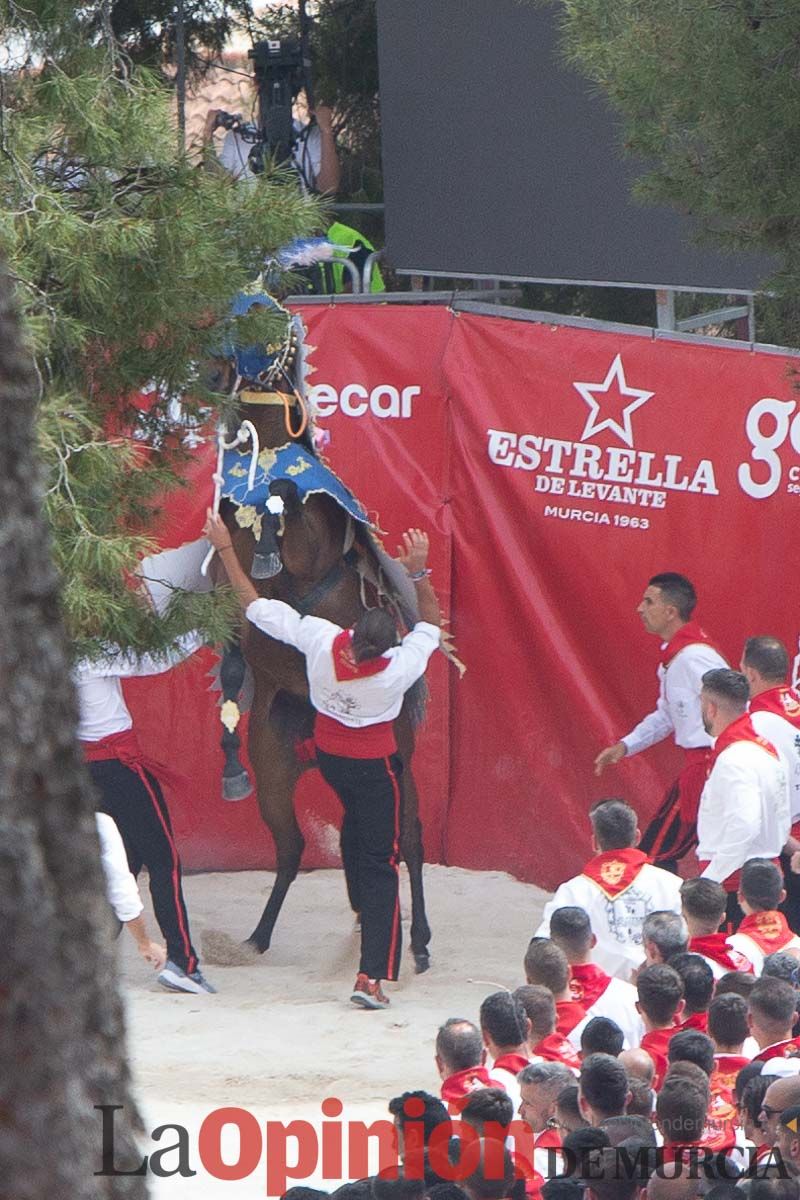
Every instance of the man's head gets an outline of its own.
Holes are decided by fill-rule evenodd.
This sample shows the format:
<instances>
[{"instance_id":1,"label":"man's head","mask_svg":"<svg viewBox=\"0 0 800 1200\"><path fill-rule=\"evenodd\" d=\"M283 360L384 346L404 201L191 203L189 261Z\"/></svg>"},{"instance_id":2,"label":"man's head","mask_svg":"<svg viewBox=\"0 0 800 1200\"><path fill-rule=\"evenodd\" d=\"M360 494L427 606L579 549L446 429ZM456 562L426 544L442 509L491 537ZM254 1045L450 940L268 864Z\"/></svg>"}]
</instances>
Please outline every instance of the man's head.
<instances>
[{"instance_id":1,"label":"man's head","mask_svg":"<svg viewBox=\"0 0 800 1200\"><path fill-rule=\"evenodd\" d=\"M667 572L652 576L636 610L648 632L668 641L680 627L690 620L697 601L695 589L688 579L678 573Z\"/></svg>"},{"instance_id":2,"label":"man's head","mask_svg":"<svg viewBox=\"0 0 800 1200\"><path fill-rule=\"evenodd\" d=\"M514 999L521 1004L530 1023L529 1043L534 1046L554 1032L557 1024L557 1015L554 994L545 986L528 984L517 988L513 994Z\"/></svg>"},{"instance_id":3,"label":"man's head","mask_svg":"<svg viewBox=\"0 0 800 1200\"><path fill-rule=\"evenodd\" d=\"M793 954L779 951L765 957L762 967L761 977L780 979L796 987L800 976L800 965L797 958Z\"/></svg>"},{"instance_id":4,"label":"man's head","mask_svg":"<svg viewBox=\"0 0 800 1200\"><path fill-rule=\"evenodd\" d=\"M480 1139L479 1144L479 1155L477 1164L473 1172L459 1183L471 1200L504 1200L509 1197L514 1183L515 1175L514 1165L509 1150L491 1139Z\"/></svg>"},{"instance_id":5,"label":"man's head","mask_svg":"<svg viewBox=\"0 0 800 1200\"><path fill-rule=\"evenodd\" d=\"M568 1133L586 1126L588 1124L581 1114L578 1102L579 1090L577 1084L573 1083L563 1088L558 1095L555 1110L555 1120L563 1138Z\"/></svg>"},{"instance_id":6,"label":"man's head","mask_svg":"<svg viewBox=\"0 0 800 1200\"><path fill-rule=\"evenodd\" d=\"M542 1132L555 1117L556 1103L561 1092L567 1087L574 1084L574 1076L570 1070L561 1063L551 1062L542 1062L529 1065L522 1070L517 1077L521 1098L519 1113L520 1117L529 1124L535 1134Z\"/></svg>"},{"instance_id":7,"label":"man's head","mask_svg":"<svg viewBox=\"0 0 800 1200\"><path fill-rule=\"evenodd\" d=\"M789 1040L792 1035L792 1028L797 1018L797 994L792 985L780 979L772 978L762 978L754 986L748 999L750 1032L757 1041L761 1050L776 1043Z\"/></svg>"},{"instance_id":8,"label":"man's head","mask_svg":"<svg viewBox=\"0 0 800 1200\"><path fill-rule=\"evenodd\" d=\"M749 699L749 688L747 680L744 675L728 668L718 668L706 672L702 677L701 700L701 709L703 724L707 733L714 737L718 736L734 721L745 713Z\"/></svg>"},{"instance_id":9,"label":"man's head","mask_svg":"<svg viewBox=\"0 0 800 1200\"><path fill-rule=\"evenodd\" d=\"M724 994L737 994L747 999L756 982L756 976L737 970L731 970L722 975L716 982L714 997L716 998Z\"/></svg>"},{"instance_id":10,"label":"man's head","mask_svg":"<svg viewBox=\"0 0 800 1200\"><path fill-rule=\"evenodd\" d=\"M473 1023L461 1018L451 1018L440 1027L436 1040L436 1063L441 1078L445 1079L462 1070L483 1065L487 1056L480 1031Z\"/></svg>"},{"instance_id":11,"label":"man's head","mask_svg":"<svg viewBox=\"0 0 800 1200\"><path fill-rule=\"evenodd\" d=\"M774 1145L777 1137L778 1122L782 1113L787 1109L800 1104L800 1076L795 1075L786 1077L774 1079L766 1089L759 1116L764 1135L763 1139L766 1144ZM765 1069L769 1069L768 1062Z\"/></svg>"},{"instance_id":12,"label":"man's head","mask_svg":"<svg viewBox=\"0 0 800 1200\"><path fill-rule=\"evenodd\" d=\"M582 908L569 906L556 909L550 920L550 939L562 949L570 964L580 964L590 961L591 952L596 943L596 938L592 931L588 914Z\"/></svg>"},{"instance_id":13,"label":"man's head","mask_svg":"<svg viewBox=\"0 0 800 1200\"><path fill-rule=\"evenodd\" d=\"M706 1098L706 1106L710 1101L710 1076L696 1063L684 1060L670 1063L662 1086L679 1086L688 1085L703 1093Z\"/></svg>"},{"instance_id":14,"label":"man's head","mask_svg":"<svg viewBox=\"0 0 800 1200\"><path fill-rule=\"evenodd\" d=\"M698 1030L687 1029L675 1034L670 1040L668 1050L668 1061L670 1065L679 1062L689 1062L698 1066L710 1077L715 1067L714 1046L710 1038Z\"/></svg>"},{"instance_id":15,"label":"man's head","mask_svg":"<svg viewBox=\"0 0 800 1200\"><path fill-rule=\"evenodd\" d=\"M655 1094L651 1085L640 1078L628 1075L630 1097L626 1109L626 1114L632 1116L640 1116L652 1122ZM654 1065L651 1058L651 1066L654 1070Z\"/></svg>"},{"instance_id":16,"label":"man's head","mask_svg":"<svg viewBox=\"0 0 800 1200\"><path fill-rule=\"evenodd\" d=\"M698 877L683 881L680 890L682 910L691 937L704 937L714 934L719 928L726 912L727 894L720 883L704 877Z\"/></svg>"},{"instance_id":17,"label":"man's head","mask_svg":"<svg viewBox=\"0 0 800 1200\"><path fill-rule=\"evenodd\" d=\"M398 1142L398 1156L402 1159L404 1152L404 1130L406 1122L413 1121L422 1124L424 1145L426 1146L434 1129L439 1125L449 1120L448 1112L441 1100L424 1091L405 1092L389 1101L388 1109L393 1118Z\"/></svg>"},{"instance_id":18,"label":"man's head","mask_svg":"<svg viewBox=\"0 0 800 1200\"><path fill-rule=\"evenodd\" d=\"M708 1101L707 1094L684 1079L677 1079L672 1082L665 1081L656 1101L656 1124L664 1139L665 1145L697 1143L702 1136L706 1121Z\"/></svg>"},{"instance_id":19,"label":"man's head","mask_svg":"<svg viewBox=\"0 0 800 1200\"><path fill-rule=\"evenodd\" d=\"M665 1164L650 1175L647 1183L646 1200L693 1200L701 1195L703 1180L702 1171L688 1171L685 1164L679 1161Z\"/></svg>"},{"instance_id":20,"label":"man's head","mask_svg":"<svg viewBox=\"0 0 800 1200\"><path fill-rule=\"evenodd\" d=\"M606 1133L612 1146L617 1147L623 1142L630 1138L637 1138L647 1145L655 1146L657 1142L650 1116L636 1115L626 1112L626 1114L609 1118L603 1121L600 1128Z\"/></svg>"},{"instance_id":21,"label":"man's head","mask_svg":"<svg viewBox=\"0 0 800 1200\"><path fill-rule=\"evenodd\" d=\"M692 953L680 953L671 957L668 964L679 974L683 983L685 1004L684 1019L691 1015L707 1012L714 990L714 975L712 969L702 956Z\"/></svg>"},{"instance_id":22,"label":"man's head","mask_svg":"<svg viewBox=\"0 0 800 1200\"><path fill-rule=\"evenodd\" d=\"M397 627L394 618L388 609L375 608L366 611L358 618L353 627L352 649L355 660L359 663L379 657L397 643Z\"/></svg>"},{"instance_id":23,"label":"man's head","mask_svg":"<svg viewBox=\"0 0 800 1200\"><path fill-rule=\"evenodd\" d=\"M686 924L682 916L667 910L651 912L645 919L642 929L643 948L647 963L666 963L673 955L687 951L689 935Z\"/></svg>"},{"instance_id":24,"label":"man's head","mask_svg":"<svg viewBox=\"0 0 800 1200\"><path fill-rule=\"evenodd\" d=\"M683 985L680 976L672 967L662 963L656 963L642 968L637 978L637 990L638 998L636 1006L648 1030L668 1028L681 1016L684 1008Z\"/></svg>"},{"instance_id":25,"label":"man's head","mask_svg":"<svg viewBox=\"0 0 800 1200\"><path fill-rule=\"evenodd\" d=\"M734 993L729 993L719 996L715 996L709 1008L708 1025L708 1032L717 1053L732 1054L741 1054L742 1046L749 1034L748 1019L748 1005L743 997Z\"/></svg>"},{"instance_id":26,"label":"man's head","mask_svg":"<svg viewBox=\"0 0 800 1200\"><path fill-rule=\"evenodd\" d=\"M502 1088L477 1088L469 1095L465 1105L459 1112L460 1120L465 1121L475 1129L479 1137L484 1137L487 1124L505 1129L514 1118L514 1105L507 1092Z\"/></svg>"},{"instance_id":27,"label":"man's head","mask_svg":"<svg viewBox=\"0 0 800 1200\"><path fill-rule=\"evenodd\" d=\"M570 973L569 964L563 950L548 938L535 937L530 941L524 960L524 967L527 983L543 986L549 989L557 1000L569 999L569 983Z\"/></svg>"},{"instance_id":28,"label":"man's head","mask_svg":"<svg viewBox=\"0 0 800 1200\"><path fill-rule=\"evenodd\" d=\"M788 652L782 642L772 636L756 636L748 639L745 643L741 661L741 669L748 681L752 695L757 695L763 691L785 684L788 680L790 664Z\"/></svg>"},{"instance_id":29,"label":"man's head","mask_svg":"<svg viewBox=\"0 0 800 1200\"><path fill-rule=\"evenodd\" d=\"M766 858L755 858L747 861L742 868L738 896L738 901L744 912L749 915L754 913L775 911L786 896L781 871L775 863Z\"/></svg>"},{"instance_id":30,"label":"man's head","mask_svg":"<svg viewBox=\"0 0 800 1200\"><path fill-rule=\"evenodd\" d=\"M606 1132L585 1124L582 1128L570 1133L562 1139L562 1147L565 1152L564 1159L564 1172L576 1178L581 1178L583 1166L587 1156L591 1151L604 1148L611 1144ZM574 1168L570 1171L571 1160L575 1162Z\"/></svg>"},{"instance_id":31,"label":"man's head","mask_svg":"<svg viewBox=\"0 0 800 1200\"><path fill-rule=\"evenodd\" d=\"M597 1053L606 1054L616 1058L622 1050L624 1042L624 1034L618 1024L608 1017L598 1016L590 1019L582 1029L580 1043L581 1054L585 1057Z\"/></svg>"},{"instance_id":32,"label":"man's head","mask_svg":"<svg viewBox=\"0 0 800 1200\"><path fill-rule=\"evenodd\" d=\"M781 1155L782 1160L793 1178L800 1176L800 1105L795 1104L783 1110L778 1119L776 1145Z\"/></svg>"},{"instance_id":33,"label":"man's head","mask_svg":"<svg viewBox=\"0 0 800 1200\"><path fill-rule=\"evenodd\" d=\"M591 807L589 815L592 826L594 848L599 852L631 848L638 844L640 834L636 812L622 799L611 798L598 801Z\"/></svg>"},{"instance_id":34,"label":"man's head","mask_svg":"<svg viewBox=\"0 0 800 1200\"><path fill-rule=\"evenodd\" d=\"M737 1092L744 1075L748 1068L746 1066L737 1076L734 1092L741 1126L746 1138L759 1146L765 1144L766 1140L762 1123L767 1118L761 1113L766 1093L774 1078L759 1074L750 1076L742 1086L739 1095Z\"/></svg>"},{"instance_id":35,"label":"man's head","mask_svg":"<svg viewBox=\"0 0 800 1200\"><path fill-rule=\"evenodd\" d=\"M651 1087L655 1076L655 1069L653 1061L650 1055L639 1047L623 1050L618 1057L620 1062L624 1067L629 1077L638 1078L644 1082Z\"/></svg>"},{"instance_id":36,"label":"man's head","mask_svg":"<svg viewBox=\"0 0 800 1200\"><path fill-rule=\"evenodd\" d=\"M584 1178L586 1200L635 1200L641 1187L641 1182L636 1171L620 1172L619 1155L616 1148L609 1147L604 1149L590 1151L587 1157L587 1165Z\"/></svg>"},{"instance_id":37,"label":"man's head","mask_svg":"<svg viewBox=\"0 0 800 1200\"><path fill-rule=\"evenodd\" d=\"M517 1052L525 1052L527 1037L531 1026L522 1004L506 991L500 991L490 995L481 1004L479 1017L481 1032L484 1042L493 1059L504 1053Z\"/></svg>"},{"instance_id":38,"label":"man's head","mask_svg":"<svg viewBox=\"0 0 800 1200\"><path fill-rule=\"evenodd\" d=\"M629 1096L628 1079L624 1068L615 1057L605 1054L592 1054L583 1060L579 1080L579 1106L582 1114L587 1121L596 1126L607 1117L623 1115Z\"/></svg>"}]
</instances>

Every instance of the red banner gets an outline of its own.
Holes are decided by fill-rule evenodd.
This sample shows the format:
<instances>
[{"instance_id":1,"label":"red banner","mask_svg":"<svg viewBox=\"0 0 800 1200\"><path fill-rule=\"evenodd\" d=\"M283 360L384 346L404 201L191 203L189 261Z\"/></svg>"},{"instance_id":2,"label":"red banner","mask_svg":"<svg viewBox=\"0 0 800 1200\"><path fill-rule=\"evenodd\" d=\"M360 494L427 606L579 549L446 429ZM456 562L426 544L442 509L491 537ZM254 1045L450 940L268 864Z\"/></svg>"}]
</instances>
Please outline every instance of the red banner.
<instances>
[{"instance_id":1,"label":"red banner","mask_svg":"<svg viewBox=\"0 0 800 1200\"><path fill-rule=\"evenodd\" d=\"M451 312L440 307L344 306L304 309L317 370L312 380L322 426L331 432L328 460L369 509L377 511L390 552L406 525L422 525L432 532L434 579L468 672L462 680L439 656L429 672L433 699L415 760L429 860L508 871L549 887L573 871L588 853L587 807L599 795L622 794L647 818L656 807L679 759L667 741L594 779L592 763L600 749L626 732L655 705L658 640L646 634L635 611L649 576L668 569L689 575L701 595L697 614L734 665L746 636L770 632L792 646L797 636L796 581L800 568L800 414L792 359L775 354ZM137 723L154 751L172 750L178 768L191 764L196 782L191 796L172 798L187 865L217 868L271 864L271 844L251 800L234 806L218 800L221 759L210 700L202 700L190 669L129 686L147 701L136 706ZM298 802L311 866L336 861L336 803L313 772L304 778ZM206 489L193 487L187 512L175 516L170 545L196 534L200 514L211 495L210 473Z\"/></svg>"}]
</instances>

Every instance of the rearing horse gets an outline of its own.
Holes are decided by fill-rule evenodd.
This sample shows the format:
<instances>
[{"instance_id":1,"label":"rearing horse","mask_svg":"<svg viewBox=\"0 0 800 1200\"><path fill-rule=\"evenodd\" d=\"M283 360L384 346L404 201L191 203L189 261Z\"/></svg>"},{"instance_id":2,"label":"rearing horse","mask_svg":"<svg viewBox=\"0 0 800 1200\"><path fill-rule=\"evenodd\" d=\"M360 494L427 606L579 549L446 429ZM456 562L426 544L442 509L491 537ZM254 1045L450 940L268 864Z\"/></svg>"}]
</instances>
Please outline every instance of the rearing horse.
<instances>
[{"instance_id":1,"label":"rearing horse","mask_svg":"<svg viewBox=\"0 0 800 1200\"><path fill-rule=\"evenodd\" d=\"M331 495L320 493L302 497L289 466L286 475L272 481L268 490L284 502L280 518L238 507L224 498L219 505L237 557L261 596L282 600L305 615L313 614L349 628L366 608L388 603L413 625L415 603L412 585L402 594L405 573L385 558L366 527L360 526ZM301 773L315 764L301 750L313 734L314 710L309 702L304 658L298 651L269 637L245 621L241 641L244 659L252 671L254 689L249 725L248 751L255 775L260 814L273 836L277 854L276 878L263 913L245 945L260 953L267 949L285 896L299 869L305 843L294 810L294 792ZM430 930L426 916L422 878L423 850L418 795L410 764L414 748L414 720L419 714L424 682L410 691L395 727L398 752L403 762L400 850L408 868L412 900L411 947L417 973L428 969ZM281 391L240 391L240 417L250 422L257 435L260 464L271 463L280 447L300 447L307 455L314 454L305 426L304 402L287 375ZM231 701L239 691L243 671L237 674L235 659L222 667L223 698ZM229 725L226 747L228 777L237 775L236 737ZM230 945L224 951L217 939L204 946L208 958L231 962ZM242 455L243 474L253 446L249 443Z\"/></svg>"}]
</instances>

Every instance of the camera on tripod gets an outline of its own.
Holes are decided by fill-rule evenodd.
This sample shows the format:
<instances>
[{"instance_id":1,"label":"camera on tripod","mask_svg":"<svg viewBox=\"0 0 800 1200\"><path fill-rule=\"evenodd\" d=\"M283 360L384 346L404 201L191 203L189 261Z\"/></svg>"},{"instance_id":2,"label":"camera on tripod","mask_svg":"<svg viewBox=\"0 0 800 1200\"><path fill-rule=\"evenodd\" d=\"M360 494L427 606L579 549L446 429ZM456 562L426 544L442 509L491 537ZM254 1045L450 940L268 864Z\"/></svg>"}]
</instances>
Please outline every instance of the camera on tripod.
<instances>
[{"instance_id":1,"label":"camera on tripod","mask_svg":"<svg viewBox=\"0 0 800 1200\"><path fill-rule=\"evenodd\" d=\"M278 162L290 161L295 140L292 107L297 94L304 88L308 91L309 65L300 40L293 38L260 40L247 53L252 61L258 96L259 110L259 130L266 150Z\"/></svg>"},{"instance_id":2,"label":"camera on tripod","mask_svg":"<svg viewBox=\"0 0 800 1200\"><path fill-rule=\"evenodd\" d=\"M218 109L214 123L213 129L222 128L226 130L232 130L238 134L243 141L254 144L261 141L261 135L257 126L253 123L244 121L241 114L232 114Z\"/></svg>"}]
</instances>

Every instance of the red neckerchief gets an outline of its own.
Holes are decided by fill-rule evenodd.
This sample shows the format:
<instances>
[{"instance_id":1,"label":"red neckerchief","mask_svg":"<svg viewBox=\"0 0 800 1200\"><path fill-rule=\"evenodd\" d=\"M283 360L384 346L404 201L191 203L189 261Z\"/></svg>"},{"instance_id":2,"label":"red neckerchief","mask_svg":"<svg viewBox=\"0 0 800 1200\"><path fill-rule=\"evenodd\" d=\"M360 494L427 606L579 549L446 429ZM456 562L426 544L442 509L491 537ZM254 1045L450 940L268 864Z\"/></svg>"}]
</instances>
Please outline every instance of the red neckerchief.
<instances>
[{"instance_id":1,"label":"red neckerchief","mask_svg":"<svg viewBox=\"0 0 800 1200\"><path fill-rule=\"evenodd\" d=\"M334 670L337 681L345 681L372 676L384 670L389 666L391 659L383 656L366 660L362 662L356 662L352 648L353 629L345 629L334 638L331 648Z\"/></svg>"},{"instance_id":2,"label":"red neckerchief","mask_svg":"<svg viewBox=\"0 0 800 1200\"><path fill-rule=\"evenodd\" d=\"M547 1128L539 1134L534 1136L534 1147L537 1149L560 1149L562 1146L561 1136L557 1128Z\"/></svg>"},{"instance_id":3,"label":"red neckerchief","mask_svg":"<svg viewBox=\"0 0 800 1200\"><path fill-rule=\"evenodd\" d=\"M609 850L597 855L586 864L583 870L583 875L588 878L611 900L615 899L634 883L641 869L649 860L646 854L634 847L618 850Z\"/></svg>"},{"instance_id":4,"label":"red neckerchief","mask_svg":"<svg viewBox=\"0 0 800 1200\"><path fill-rule=\"evenodd\" d=\"M753 1061L767 1062L774 1058L795 1058L800 1057L800 1037L797 1037L776 1043L766 1048L754 1057Z\"/></svg>"},{"instance_id":5,"label":"red neckerchief","mask_svg":"<svg viewBox=\"0 0 800 1200\"><path fill-rule=\"evenodd\" d=\"M586 1015L585 1007L579 1002L570 1000L556 1002L557 1025L556 1032L565 1037L583 1020Z\"/></svg>"},{"instance_id":6,"label":"red neckerchief","mask_svg":"<svg viewBox=\"0 0 800 1200\"><path fill-rule=\"evenodd\" d=\"M580 1068L580 1058L569 1040L556 1032L554 1032L541 1040L532 1050L532 1057L560 1063L575 1069Z\"/></svg>"},{"instance_id":7,"label":"red neckerchief","mask_svg":"<svg viewBox=\"0 0 800 1200\"><path fill-rule=\"evenodd\" d=\"M777 951L793 939L795 935L788 925L785 916L777 910L772 910L746 915L738 927L737 932L745 934L767 955Z\"/></svg>"},{"instance_id":8,"label":"red neckerchief","mask_svg":"<svg viewBox=\"0 0 800 1200\"><path fill-rule=\"evenodd\" d=\"M502 1055L494 1061L492 1069L503 1069L516 1076L523 1069L530 1064L530 1059L522 1054L512 1052Z\"/></svg>"},{"instance_id":9,"label":"red neckerchief","mask_svg":"<svg viewBox=\"0 0 800 1200\"><path fill-rule=\"evenodd\" d=\"M751 699L749 707L751 712L763 711L772 713L781 717L800 730L800 693L795 689L788 686L782 685L770 689Z\"/></svg>"},{"instance_id":10,"label":"red neckerchief","mask_svg":"<svg viewBox=\"0 0 800 1200\"><path fill-rule=\"evenodd\" d=\"M611 981L611 977L597 965L593 963L572 964L571 969L570 990L572 999L581 1003L587 1010L593 1006L606 990Z\"/></svg>"},{"instance_id":11,"label":"red neckerchief","mask_svg":"<svg viewBox=\"0 0 800 1200\"><path fill-rule=\"evenodd\" d=\"M703 1033L707 1033L708 1023L708 1011L691 1014L688 1018L679 1024L678 1028L680 1031L689 1030L697 1030Z\"/></svg>"},{"instance_id":12,"label":"red neckerchief","mask_svg":"<svg viewBox=\"0 0 800 1200\"><path fill-rule=\"evenodd\" d=\"M748 1057L741 1055L715 1054L715 1065L710 1080L711 1097L720 1096L729 1104L734 1104L733 1090L737 1073L751 1061Z\"/></svg>"},{"instance_id":13,"label":"red neckerchief","mask_svg":"<svg viewBox=\"0 0 800 1200\"><path fill-rule=\"evenodd\" d=\"M753 966L745 956L730 946L727 941L728 934L718 932L713 934L691 938L689 942L689 952L698 954L716 963L727 971L740 971L753 974Z\"/></svg>"},{"instance_id":14,"label":"red neckerchief","mask_svg":"<svg viewBox=\"0 0 800 1200\"><path fill-rule=\"evenodd\" d=\"M716 740L709 766L709 776L713 768L714 764L724 750L735 743L742 741L757 744L775 758L779 758L778 752L770 742L758 734L753 726L749 713L744 713L725 728Z\"/></svg>"},{"instance_id":15,"label":"red neckerchief","mask_svg":"<svg viewBox=\"0 0 800 1200\"><path fill-rule=\"evenodd\" d=\"M494 1087L503 1088L503 1084L499 1081L492 1078L485 1066L474 1066L455 1073L442 1082L440 1092L441 1098L449 1104L451 1113L458 1113L471 1093L481 1088Z\"/></svg>"},{"instance_id":16,"label":"red neckerchief","mask_svg":"<svg viewBox=\"0 0 800 1200\"><path fill-rule=\"evenodd\" d=\"M640 1042L640 1048L646 1050L653 1061L655 1069L655 1074L652 1087L656 1091L660 1090L668 1065L667 1051L669 1042L674 1034L680 1031L680 1026L674 1025L669 1028L650 1031L643 1036Z\"/></svg>"},{"instance_id":17,"label":"red neckerchief","mask_svg":"<svg viewBox=\"0 0 800 1200\"><path fill-rule=\"evenodd\" d=\"M677 654L687 646L693 644L706 644L719 652L713 641L697 621L691 620L685 624L675 633L670 641L662 648L661 659L662 666L667 667Z\"/></svg>"}]
</instances>

